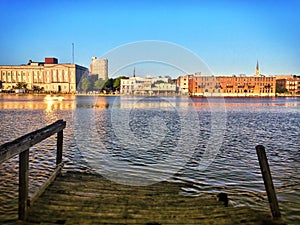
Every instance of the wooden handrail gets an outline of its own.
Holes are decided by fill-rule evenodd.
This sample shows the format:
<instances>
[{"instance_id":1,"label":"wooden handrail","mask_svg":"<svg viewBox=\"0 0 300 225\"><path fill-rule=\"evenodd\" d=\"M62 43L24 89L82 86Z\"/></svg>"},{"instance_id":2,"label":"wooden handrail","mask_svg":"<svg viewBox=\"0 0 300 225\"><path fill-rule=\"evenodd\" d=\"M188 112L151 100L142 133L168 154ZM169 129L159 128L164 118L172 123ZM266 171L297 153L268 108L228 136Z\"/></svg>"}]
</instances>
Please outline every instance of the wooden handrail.
<instances>
[{"instance_id":1,"label":"wooden handrail","mask_svg":"<svg viewBox=\"0 0 300 225\"><path fill-rule=\"evenodd\" d=\"M59 120L45 127L25 135L10 142L4 144L0 146L0 164L15 156L19 154L19 189L18 212L18 218L21 220L25 220L27 216L28 208L32 203L46 188L55 178L61 171L63 165L62 161L63 143L63 130L66 126L66 122L62 120ZM40 142L51 136L57 132L57 146L56 163L56 167L53 173L48 179L39 189L32 197L30 201L28 198L29 170L29 151L31 147Z\"/></svg>"},{"instance_id":2,"label":"wooden handrail","mask_svg":"<svg viewBox=\"0 0 300 225\"><path fill-rule=\"evenodd\" d=\"M0 146L0 164L5 161L26 150L38 143L58 132L62 130L66 127L66 122L62 120L58 120L58 121L45 127L27 134L10 142L4 144Z\"/></svg>"}]
</instances>

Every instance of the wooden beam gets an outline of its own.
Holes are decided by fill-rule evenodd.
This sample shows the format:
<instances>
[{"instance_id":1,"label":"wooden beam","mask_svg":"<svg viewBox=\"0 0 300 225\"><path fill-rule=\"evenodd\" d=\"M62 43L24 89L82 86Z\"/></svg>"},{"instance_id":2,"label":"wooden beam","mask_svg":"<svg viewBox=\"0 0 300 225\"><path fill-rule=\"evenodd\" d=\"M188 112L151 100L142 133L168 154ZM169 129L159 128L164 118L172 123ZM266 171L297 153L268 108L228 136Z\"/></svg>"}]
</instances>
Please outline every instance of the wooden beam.
<instances>
[{"instance_id":1,"label":"wooden beam","mask_svg":"<svg viewBox=\"0 0 300 225\"><path fill-rule=\"evenodd\" d=\"M18 208L18 216L20 220L25 220L27 215L28 208L28 204L27 202L28 198L28 194L29 174L29 149L27 149L27 150L20 153L19 156L19 189Z\"/></svg>"},{"instance_id":2,"label":"wooden beam","mask_svg":"<svg viewBox=\"0 0 300 225\"><path fill-rule=\"evenodd\" d=\"M51 175L47 180L32 196L28 201L28 205L31 206L34 202L35 201L39 198L50 184L54 181L56 177L60 174L63 167L63 163L59 163L61 164L57 165L55 169Z\"/></svg>"},{"instance_id":3,"label":"wooden beam","mask_svg":"<svg viewBox=\"0 0 300 225\"><path fill-rule=\"evenodd\" d=\"M56 165L58 165L62 162L63 148L63 130L62 130L58 132L57 135L57 150L56 161Z\"/></svg>"},{"instance_id":4,"label":"wooden beam","mask_svg":"<svg viewBox=\"0 0 300 225\"><path fill-rule=\"evenodd\" d=\"M268 199L270 206L271 212L273 217L281 217L275 190L273 183L269 166L264 146L260 145L258 145L257 147L256 145L256 150L260 166L264 182L265 188L267 193Z\"/></svg>"},{"instance_id":5,"label":"wooden beam","mask_svg":"<svg viewBox=\"0 0 300 225\"><path fill-rule=\"evenodd\" d=\"M57 133L62 130L66 127L66 122L62 120L58 120L58 121L43 128L30 133L23 136L11 142L6 143L0 146L0 164L7 160L24 151L28 149L34 145L40 142L54 134Z\"/></svg>"}]
</instances>

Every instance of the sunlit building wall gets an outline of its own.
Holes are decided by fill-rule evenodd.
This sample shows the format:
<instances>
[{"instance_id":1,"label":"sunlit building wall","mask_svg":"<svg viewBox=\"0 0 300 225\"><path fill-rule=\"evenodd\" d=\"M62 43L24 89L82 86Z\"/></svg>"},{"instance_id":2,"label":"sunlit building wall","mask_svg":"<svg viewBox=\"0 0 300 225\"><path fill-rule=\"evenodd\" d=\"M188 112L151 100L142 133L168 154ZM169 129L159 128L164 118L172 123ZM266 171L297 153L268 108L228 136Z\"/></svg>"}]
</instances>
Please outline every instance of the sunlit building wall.
<instances>
[{"instance_id":1,"label":"sunlit building wall","mask_svg":"<svg viewBox=\"0 0 300 225\"><path fill-rule=\"evenodd\" d=\"M92 57L92 63L90 65L90 73L94 75L98 75L98 79L101 79L106 80L108 77L108 60L103 58Z\"/></svg>"},{"instance_id":2,"label":"sunlit building wall","mask_svg":"<svg viewBox=\"0 0 300 225\"><path fill-rule=\"evenodd\" d=\"M181 94L185 95L189 93L190 79L194 76L192 75L186 75L184 76L179 76L176 81L177 89L178 93Z\"/></svg>"},{"instance_id":3,"label":"sunlit building wall","mask_svg":"<svg viewBox=\"0 0 300 225\"><path fill-rule=\"evenodd\" d=\"M269 76L247 76L243 75L237 76L205 76L199 75L201 76L191 76L189 83L189 94L195 96L226 96L230 97L243 96L275 96L276 90L276 78Z\"/></svg>"},{"instance_id":4,"label":"sunlit building wall","mask_svg":"<svg viewBox=\"0 0 300 225\"><path fill-rule=\"evenodd\" d=\"M277 76L276 77L276 85L281 89L286 89L289 94L300 94L300 76L292 75L279 75Z\"/></svg>"},{"instance_id":5,"label":"sunlit building wall","mask_svg":"<svg viewBox=\"0 0 300 225\"><path fill-rule=\"evenodd\" d=\"M83 75L88 73L88 69L84 67L74 64L58 64L58 60L54 58L46 58L44 62L34 62L30 60L28 64L16 66L0 66L0 80L2 83L2 89L7 90L14 89L18 83L22 82L26 84L28 89L32 90L36 89L41 90L46 92L65 93L75 93L77 88L78 83Z\"/></svg>"},{"instance_id":6,"label":"sunlit building wall","mask_svg":"<svg viewBox=\"0 0 300 225\"><path fill-rule=\"evenodd\" d=\"M176 92L176 84L170 83L168 78L159 77L153 78L149 77L145 78L136 77L132 77L128 79L121 79L120 89L120 93L122 94L137 95L168 95L175 94Z\"/></svg>"}]
</instances>

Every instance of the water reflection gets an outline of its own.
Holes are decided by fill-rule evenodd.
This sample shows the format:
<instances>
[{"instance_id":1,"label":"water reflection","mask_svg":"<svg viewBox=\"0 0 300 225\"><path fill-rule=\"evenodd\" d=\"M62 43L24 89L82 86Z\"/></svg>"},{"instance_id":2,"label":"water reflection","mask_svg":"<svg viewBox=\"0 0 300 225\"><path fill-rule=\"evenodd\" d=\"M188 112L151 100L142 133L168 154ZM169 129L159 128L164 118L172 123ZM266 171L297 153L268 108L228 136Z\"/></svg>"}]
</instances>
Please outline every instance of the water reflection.
<instances>
[{"instance_id":1,"label":"water reflection","mask_svg":"<svg viewBox=\"0 0 300 225\"><path fill-rule=\"evenodd\" d=\"M19 95L5 96L1 95L3 96L0 96L0 109L14 109L41 110L45 110L49 111L58 110L71 110L75 108L75 101L74 103L75 96L57 96L53 95L53 96L49 95L43 96L37 96L35 97L31 95L17 96Z\"/></svg>"},{"instance_id":2,"label":"water reflection","mask_svg":"<svg viewBox=\"0 0 300 225\"><path fill-rule=\"evenodd\" d=\"M111 104L112 104L114 97L109 97L103 96L99 97L95 96L77 96L76 101L76 107L77 109L84 108L92 108L102 110L108 109L110 105Z\"/></svg>"},{"instance_id":3,"label":"water reflection","mask_svg":"<svg viewBox=\"0 0 300 225\"><path fill-rule=\"evenodd\" d=\"M249 205L253 207L269 209L261 175L254 148L257 143L265 145L282 213L289 224L300 224L300 176L299 171L300 149L300 98L225 98L226 116L226 130L223 143L219 153L216 158L207 170L201 172L197 168L210 133L211 107L218 107L218 103L202 98L192 98L192 104L184 97L170 97L165 99L169 102L157 102L153 99L138 102L135 106L136 111L131 126L137 136L148 136L149 130L143 130L146 122L138 119L144 113L152 113L150 109L159 105L164 111L169 105L187 109L193 105L198 113L200 122L199 138L197 148L193 156L183 169L177 172L172 179L191 185L184 192L185 194L200 195L224 191L229 194L232 205ZM67 127L64 133L64 153L65 170L91 171L86 162L86 157L94 157L91 150L95 147L93 142L89 142L85 149L85 157L78 150L73 134L76 127L73 123L74 109L92 109L97 116L96 127L96 134L99 139L103 140L108 151L114 152L117 157L126 157L126 153L130 154L130 149L121 150L113 137L114 133L110 124L110 111L115 102L116 97L70 96L66 94L63 98L29 95L0 95L0 116L1 120L0 133L0 143L6 142L51 123L58 119L63 119L67 121ZM0 166L0 221L15 218L17 210L18 159L14 158ZM44 180L52 170L54 165L55 137L37 146L36 145L31 154L30 173L31 190L35 190ZM137 152L139 157L133 158L134 168L140 170L144 167L143 163L148 162L146 157L159 153L153 152ZM168 130L176 129L180 124L174 123L167 126ZM120 102L121 107L127 110L128 102ZM166 116L173 117L170 112L166 112ZM128 97L128 101L134 101L135 98ZM87 118L83 112L82 119ZM184 149L189 151L189 145ZM176 138L179 133L174 132ZM126 172L131 173L130 169Z\"/></svg>"}]
</instances>

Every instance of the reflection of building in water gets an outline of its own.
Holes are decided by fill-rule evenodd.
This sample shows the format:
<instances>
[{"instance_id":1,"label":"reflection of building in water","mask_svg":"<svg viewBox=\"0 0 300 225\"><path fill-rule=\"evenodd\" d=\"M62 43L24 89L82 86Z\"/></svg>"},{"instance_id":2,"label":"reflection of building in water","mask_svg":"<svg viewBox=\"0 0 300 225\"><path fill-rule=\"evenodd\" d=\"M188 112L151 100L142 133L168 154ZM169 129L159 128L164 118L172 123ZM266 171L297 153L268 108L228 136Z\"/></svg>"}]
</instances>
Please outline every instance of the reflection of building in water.
<instances>
[{"instance_id":1,"label":"reflection of building in water","mask_svg":"<svg viewBox=\"0 0 300 225\"><path fill-rule=\"evenodd\" d=\"M120 93L122 94L141 95L166 95L175 94L176 92L176 84L172 83L170 79L171 78L165 77L147 78L135 77L135 76L128 79L121 79L120 89Z\"/></svg>"},{"instance_id":2,"label":"reflection of building in water","mask_svg":"<svg viewBox=\"0 0 300 225\"><path fill-rule=\"evenodd\" d=\"M11 96L7 95L6 97L5 95L5 101L1 101L0 104L0 109L15 109L36 110L44 110L48 112L58 110L73 110L75 107L75 102L73 97L72 99L69 95L68 98L59 97L51 96L46 96L42 99L33 97L34 98L29 98L33 95L29 96L25 96L21 98L17 96L13 95ZM8 98L11 97L13 98ZM17 101L15 100L18 99Z\"/></svg>"},{"instance_id":3,"label":"reflection of building in water","mask_svg":"<svg viewBox=\"0 0 300 225\"><path fill-rule=\"evenodd\" d=\"M77 88L78 83L83 75L88 73L88 69L79 65L66 63L62 64L58 64L58 60L55 58L45 58L45 62L34 62L30 60L28 64L24 65L14 66L0 66L0 80L2 83L3 89L9 90L15 88L19 82L27 83L27 88L33 90L42 90L47 92L70 93L75 93Z\"/></svg>"},{"instance_id":4,"label":"reflection of building in water","mask_svg":"<svg viewBox=\"0 0 300 225\"><path fill-rule=\"evenodd\" d=\"M276 77L276 81L277 89L284 93L285 92L287 92L289 94L300 94L300 76L292 75L279 75L277 76Z\"/></svg>"}]
</instances>

